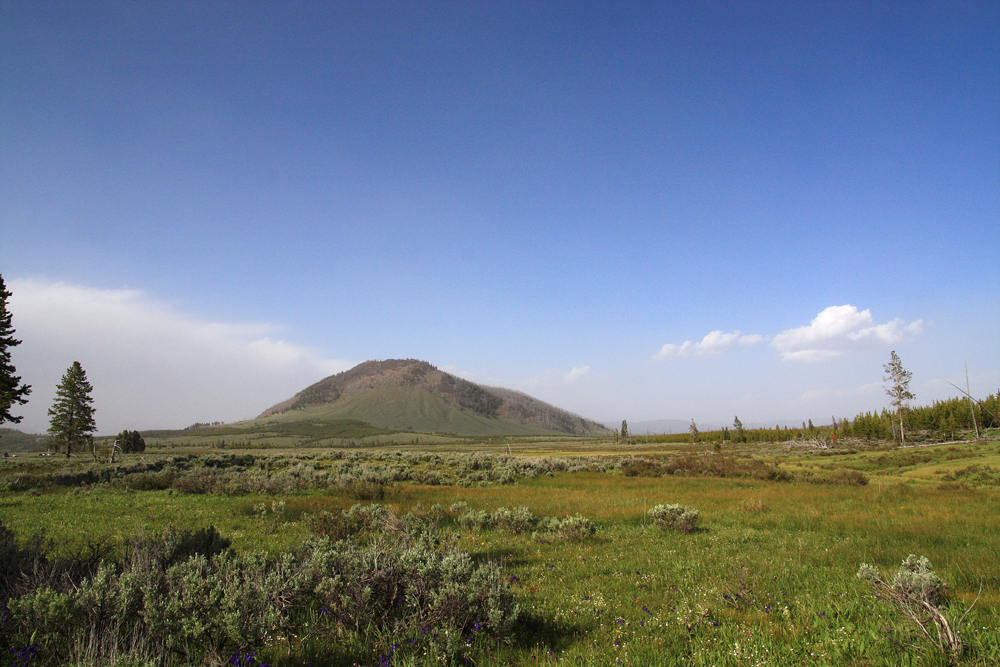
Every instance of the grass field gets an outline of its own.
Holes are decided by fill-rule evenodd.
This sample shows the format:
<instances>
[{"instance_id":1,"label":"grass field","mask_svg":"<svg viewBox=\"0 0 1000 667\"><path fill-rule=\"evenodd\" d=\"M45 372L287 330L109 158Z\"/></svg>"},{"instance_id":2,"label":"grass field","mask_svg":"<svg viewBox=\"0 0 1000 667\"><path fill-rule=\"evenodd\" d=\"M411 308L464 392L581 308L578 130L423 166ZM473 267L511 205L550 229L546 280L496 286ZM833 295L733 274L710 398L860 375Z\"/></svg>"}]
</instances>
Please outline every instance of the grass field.
<instances>
[{"instance_id":1,"label":"grass field","mask_svg":"<svg viewBox=\"0 0 1000 667\"><path fill-rule=\"evenodd\" d=\"M916 448L831 453L774 448L757 454L793 476L791 481L675 474L655 477L625 476L616 466L606 472L559 472L521 479L514 485L424 485L405 482L386 487L382 502L401 513L429 516L435 503L445 509L439 525L477 560L499 560L522 613L510 636L483 643L466 658L478 664L672 665L946 665L946 656L917 635L898 610L856 575L860 563L874 564L890 575L909 554L927 556L949 588L947 615L956 620L975 602L960 631L967 646L958 665L1000 665L1000 442L987 442ZM155 533L169 526L216 527L239 553L261 551L277 555L298 545L309 535L302 515L332 508L347 509L357 501L348 487L329 485L276 496L181 493L173 488L137 491L124 484L107 483L77 487L54 486L0 492L0 518L21 537L42 530L53 542L52 551L70 553L88 539L120 540L137 533ZM578 542L544 534L462 529L448 508L459 500L475 510L526 507L537 517L582 514L597 525L596 535ZM701 511L698 529L690 533L659 530L646 513L655 504L679 503ZM257 648L259 659L272 664L298 664L296 654L279 642ZM426 665L419 643L397 648L388 664ZM695 453L690 446L646 448L634 447L651 461ZM378 664L379 658L332 652L312 664ZM522 454L562 452L566 443L519 443ZM836 475L844 470L861 472L867 483ZM620 458L621 451L585 451ZM325 460L314 457L309 464L322 469ZM19 468L4 468L8 480Z\"/></svg>"}]
</instances>

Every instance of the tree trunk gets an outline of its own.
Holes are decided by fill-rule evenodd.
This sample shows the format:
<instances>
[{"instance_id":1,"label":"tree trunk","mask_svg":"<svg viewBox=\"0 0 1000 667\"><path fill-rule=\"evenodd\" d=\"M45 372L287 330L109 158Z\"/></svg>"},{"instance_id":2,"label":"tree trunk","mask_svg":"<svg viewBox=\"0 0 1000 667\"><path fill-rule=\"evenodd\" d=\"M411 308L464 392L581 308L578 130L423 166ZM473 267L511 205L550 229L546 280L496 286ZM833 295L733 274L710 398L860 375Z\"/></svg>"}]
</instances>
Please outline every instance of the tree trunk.
<instances>
[{"instance_id":1,"label":"tree trunk","mask_svg":"<svg viewBox=\"0 0 1000 667\"><path fill-rule=\"evenodd\" d=\"M977 442L980 440L980 435L977 421L975 415L974 405L972 401L969 384L967 364L966 365L966 373L967 387L966 394L969 405L971 415Z\"/></svg>"}]
</instances>

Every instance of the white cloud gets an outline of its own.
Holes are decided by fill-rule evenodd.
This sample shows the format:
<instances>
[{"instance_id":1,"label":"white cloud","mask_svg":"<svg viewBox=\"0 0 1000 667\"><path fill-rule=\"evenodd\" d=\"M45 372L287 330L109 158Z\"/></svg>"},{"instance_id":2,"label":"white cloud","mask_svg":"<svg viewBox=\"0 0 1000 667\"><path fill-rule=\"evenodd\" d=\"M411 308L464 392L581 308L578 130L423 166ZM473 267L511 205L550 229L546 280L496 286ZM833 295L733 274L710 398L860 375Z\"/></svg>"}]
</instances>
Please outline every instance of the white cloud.
<instances>
[{"instance_id":1,"label":"white cloud","mask_svg":"<svg viewBox=\"0 0 1000 667\"><path fill-rule=\"evenodd\" d=\"M751 335L745 335L740 337L738 343L742 346L750 346L758 344L764 341L765 337L762 335L756 334Z\"/></svg>"},{"instance_id":2,"label":"white cloud","mask_svg":"<svg viewBox=\"0 0 1000 667\"><path fill-rule=\"evenodd\" d=\"M29 404L23 407L24 429L37 432L47 429L46 412L61 376L74 360L80 361L93 385L97 423L101 434L125 428L182 427L196 421L231 421L253 416L321 378L352 366L349 362L324 358L320 353L279 338L281 328L267 323L230 323L205 321L179 312L133 289L104 290L74 285L17 279L8 281L15 330L24 343L12 351L19 374L34 387Z\"/></svg>"},{"instance_id":3,"label":"white cloud","mask_svg":"<svg viewBox=\"0 0 1000 667\"><path fill-rule=\"evenodd\" d=\"M690 357L714 357L735 345L750 346L769 340L785 361L822 362L840 358L854 351L883 349L896 343L911 340L923 331L923 319L907 324L899 318L883 324L874 325L870 310L861 311L850 305L826 307L809 325L786 330L772 337L756 334L743 336L738 329L732 333L724 333L720 330L710 332L699 342L689 340L680 345L668 343L654 356L654 360L668 360Z\"/></svg>"},{"instance_id":4,"label":"white cloud","mask_svg":"<svg viewBox=\"0 0 1000 667\"><path fill-rule=\"evenodd\" d=\"M565 375L564 380L566 382L573 382L582 377L590 372L590 366L585 366L583 367L574 367L570 372Z\"/></svg>"},{"instance_id":5,"label":"white cloud","mask_svg":"<svg viewBox=\"0 0 1000 667\"><path fill-rule=\"evenodd\" d=\"M717 356L724 350L735 345L748 346L760 343L764 340L763 336L757 334L749 335L742 335L738 329L732 333L724 333L720 330L715 330L704 336L700 342L686 341L680 345L666 343L652 359L657 360L665 360L688 357L712 357Z\"/></svg>"},{"instance_id":6,"label":"white cloud","mask_svg":"<svg viewBox=\"0 0 1000 667\"><path fill-rule=\"evenodd\" d=\"M787 330L775 336L771 343L785 361L822 362L843 357L851 352L872 349L881 349L893 344L911 339L922 332L924 321L918 320L907 325L900 318L884 324L872 325L873 320L870 310L859 311L854 305L830 306L818 314L809 325Z\"/></svg>"}]
</instances>

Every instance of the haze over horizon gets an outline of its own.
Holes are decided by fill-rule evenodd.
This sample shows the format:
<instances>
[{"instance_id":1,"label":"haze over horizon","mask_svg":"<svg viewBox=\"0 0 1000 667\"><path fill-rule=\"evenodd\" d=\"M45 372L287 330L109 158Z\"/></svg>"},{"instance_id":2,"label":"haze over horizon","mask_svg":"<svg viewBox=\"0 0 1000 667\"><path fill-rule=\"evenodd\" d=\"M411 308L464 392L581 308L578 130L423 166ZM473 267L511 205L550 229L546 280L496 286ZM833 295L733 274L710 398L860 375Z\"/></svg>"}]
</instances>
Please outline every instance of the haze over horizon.
<instances>
[{"instance_id":1,"label":"haze over horizon","mask_svg":"<svg viewBox=\"0 0 1000 667\"><path fill-rule=\"evenodd\" d=\"M44 433L56 385L73 360L80 361L94 387L95 418L101 434L249 418L322 378L370 359L416 358L477 383L513 388L590 419L609 423L677 419L717 424L839 419L886 406L881 369L894 349L911 372L918 406L958 395L967 363L974 396L1000 388L1000 9L996 2L834 3L266 3L262 2L92 3L10 0L0 5L0 265L20 346L10 350L18 373L33 389L18 429Z\"/></svg>"}]
</instances>

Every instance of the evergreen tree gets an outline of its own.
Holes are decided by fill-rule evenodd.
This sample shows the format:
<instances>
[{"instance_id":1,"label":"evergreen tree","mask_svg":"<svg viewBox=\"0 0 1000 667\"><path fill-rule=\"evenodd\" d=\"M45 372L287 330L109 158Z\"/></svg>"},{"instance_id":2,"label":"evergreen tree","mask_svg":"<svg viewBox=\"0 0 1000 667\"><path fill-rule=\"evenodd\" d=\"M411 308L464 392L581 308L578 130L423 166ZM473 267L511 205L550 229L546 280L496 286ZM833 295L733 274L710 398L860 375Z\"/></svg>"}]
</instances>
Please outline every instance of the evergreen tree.
<instances>
[{"instance_id":1,"label":"evergreen tree","mask_svg":"<svg viewBox=\"0 0 1000 667\"><path fill-rule=\"evenodd\" d=\"M57 387L57 396L52 406L48 411L50 418L50 426L48 431L52 436L51 444L55 447L65 446L68 458L74 448L80 449L92 444L93 440L92 434L97 430L93 417L94 409L91 404L93 400L90 394L93 388L86 378L85 372L78 361L74 361Z\"/></svg>"},{"instance_id":2,"label":"evergreen tree","mask_svg":"<svg viewBox=\"0 0 1000 667\"><path fill-rule=\"evenodd\" d=\"M733 424L735 432L735 438L734 442L745 442L744 431L744 427L738 416L734 416L734 420Z\"/></svg>"},{"instance_id":3,"label":"evergreen tree","mask_svg":"<svg viewBox=\"0 0 1000 667\"><path fill-rule=\"evenodd\" d=\"M22 416L13 416L10 411L11 407L15 404L24 405L27 401L26 397L30 394L31 389L30 385L23 384L20 377L15 375L16 369L11 363L11 356L9 350L23 342L12 337L15 332L12 326L12 315L7 309L7 299L12 295L7 290L0 274L0 424L7 422L18 423L22 420Z\"/></svg>"},{"instance_id":4,"label":"evergreen tree","mask_svg":"<svg viewBox=\"0 0 1000 667\"><path fill-rule=\"evenodd\" d=\"M627 421L623 419L621 426L620 436L621 438L622 444L629 444L629 435Z\"/></svg>"},{"instance_id":5,"label":"evergreen tree","mask_svg":"<svg viewBox=\"0 0 1000 667\"><path fill-rule=\"evenodd\" d=\"M691 434L692 442L694 443L698 442L699 435L699 431L694 420L692 418L689 430Z\"/></svg>"},{"instance_id":6,"label":"evergreen tree","mask_svg":"<svg viewBox=\"0 0 1000 667\"><path fill-rule=\"evenodd\" d=\"M117 437L117 441L123 453L140 453L144 452L146 447L144 439L138 431L123 430Z\"/></svg>"},{"instance_id":7,"label":"evergreen tree","mask_svg":"<svg viewBox=\"0 0 1000 667\"><path fill-rule=\"evenodd\" d=\"M948 414L942 411L937 416L935 422L935 427L939 434L943 435L948 433Z\"/></svg>"},{"instance_id":8,"label":"evergreen tree","mask_svg":"<svg viewBox=\"0 0 1000 667\"><path fill-rule=\"evenodd\" d=\"M914 399L914 395L909 390L912 373L903 368L899 357L896 352L892 350L890 363L882 365L887 375L882 378L885 384L885 390L890 399L890 403L896 410L899 421L900 431L900 443L905 446L905 433L903 423L903 415L908 401Z\"/></svg>"}]
</instances>

